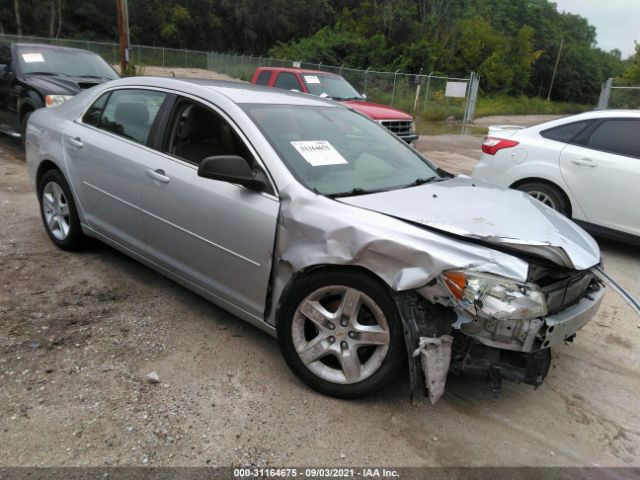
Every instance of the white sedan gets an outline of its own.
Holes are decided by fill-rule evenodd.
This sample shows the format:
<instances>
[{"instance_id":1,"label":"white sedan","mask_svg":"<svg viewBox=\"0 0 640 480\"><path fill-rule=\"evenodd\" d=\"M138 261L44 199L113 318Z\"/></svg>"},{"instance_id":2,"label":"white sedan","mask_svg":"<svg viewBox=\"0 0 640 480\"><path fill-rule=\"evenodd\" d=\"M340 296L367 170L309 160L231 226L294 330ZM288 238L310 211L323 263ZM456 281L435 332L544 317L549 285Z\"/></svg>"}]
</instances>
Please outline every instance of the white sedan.
<instances>
[{"instance_id":1,"label":"white sedan","mask_svg":"<svg viewBox=\"0 0 640 480\"><path fill-rule=\"evenodd\" d=\"M474 177L499 185L524 191L548 206L568 216L594 233L636 243L640 237L640 110L610 110L589 112L525 128L513 126L492 126L482 146L482 155L473 172Z\"/></svg>"}]
</instances>

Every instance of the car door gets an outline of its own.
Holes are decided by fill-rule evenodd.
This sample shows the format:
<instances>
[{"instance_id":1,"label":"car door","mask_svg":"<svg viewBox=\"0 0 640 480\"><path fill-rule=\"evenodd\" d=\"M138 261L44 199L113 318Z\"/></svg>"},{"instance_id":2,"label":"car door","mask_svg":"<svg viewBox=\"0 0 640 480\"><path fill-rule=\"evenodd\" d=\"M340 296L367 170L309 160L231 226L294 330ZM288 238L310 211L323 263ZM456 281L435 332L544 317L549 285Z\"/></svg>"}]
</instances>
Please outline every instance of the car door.
<instances>
[{"instance_id":1,"label":"car door","mask_svg":"<svg viewBox=\"0 0 640 480\"><path fill-rule=\"evenodd\" d=\"M103 94L91 105L79 122L70 123L63 133L63 145L73 187L89 227L140 255L144 255L145 247L142 208L141 185L148 179L145 168L157 154L147 146L153 125L167 94L159 91L140 89L118 89Z\"/></svg>"},{"instance_id":2,"label":"car door","mask_svg":"<svg viewBox=\"0 0 640 480\"><path fill-rule=\"evenodd\" d=\"M618 118L609 118L598 122L583 132L562 150L560 164L563 178L580 205L590 223L640 236L640 146L640 119Z\"/></svg>"},{"instance_id":3,"label":"car door","mask_svg":"<svg viewBox=\"0 0 640 480\"><path fill-rule=\"evenodd\" d=\"M145 167L148 174L142 189L145 218L146 255L150 260L198 287L260 319L264 316L266 296L271 269L279 202L273 192L255 192L235 184L198 177L199 162L208 156L227 155L240 155L259 169L255 154L241 135L222 113L193 100L179 97L168 123L162 155L156 155Z\"/></svg>"},{"instance_id":4,"label":"car door","mask_svg":"<svg viewBox=\"0 0 640 480\"><path fill-rule=\"evenodd\" d=\"M0 46L0 124L9 127L16 128L18 123L17 114L17 98L15 92L15 73L12 64L12 54L10 45L3 42Z\"/></svg>"}]
</instances>

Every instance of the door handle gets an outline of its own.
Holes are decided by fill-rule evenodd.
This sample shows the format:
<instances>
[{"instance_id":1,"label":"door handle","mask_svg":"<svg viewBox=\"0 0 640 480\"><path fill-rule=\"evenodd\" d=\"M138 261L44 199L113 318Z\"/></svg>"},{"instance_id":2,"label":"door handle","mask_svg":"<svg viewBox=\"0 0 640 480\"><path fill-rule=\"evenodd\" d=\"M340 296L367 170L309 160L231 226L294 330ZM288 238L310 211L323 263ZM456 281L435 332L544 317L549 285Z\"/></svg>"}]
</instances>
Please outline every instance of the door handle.
<instances>
[{"instance_id":1,"label":"door handle","mask_svg":"<svg viewBox=\"0 0 640 480\"><path fill-rule=\"evenodd\" d=\"M154 180L164 183L169 183L170 179L170 177L166 176L164 170L160 169L153 170L151 169L147 169L146 172L147 175Z\"/></svg>"},{"instance_id":2,"label":"door handle","mask_svg":"<svg viewBox=\"0 0 640 480\"><path fill-rule=\"evenodd\" d=\"M572 163L579 165L590 167L598 167L597 163L592 160L588 158L582 158L580 159L571 159Z\"/></svg>"},{"instance_id":3,"label":"door handle","mask_svg":"<svg viewBox=\"0 0 640 480\"><path fill-rule=\"evenodd\" d=\"M68 137L68 143L73 146L77 148L82 148L84 145L80 137L73 137L75 138L70 137L69 139Z\"/></svg>"}]
</instances>

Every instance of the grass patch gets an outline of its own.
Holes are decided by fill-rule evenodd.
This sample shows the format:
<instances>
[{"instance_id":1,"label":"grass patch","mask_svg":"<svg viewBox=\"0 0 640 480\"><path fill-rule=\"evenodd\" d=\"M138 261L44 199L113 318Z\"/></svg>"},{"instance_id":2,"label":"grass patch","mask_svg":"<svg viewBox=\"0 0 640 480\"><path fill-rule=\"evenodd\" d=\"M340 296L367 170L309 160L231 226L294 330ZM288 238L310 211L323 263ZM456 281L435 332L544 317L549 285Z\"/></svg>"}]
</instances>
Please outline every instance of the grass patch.
<instances>
[{"instance_id":1,"label":"grass patch","mask_svg":"<svg viewBox=\"0 0 640 480\"><path fill-rule=\"evenodd\" d=\"M581 104L551 101L538 97L498 95L486 96L481 95L478 99L476 107L476 118L484 116L499 115L515 115L538 114L558 115L578 113L593 109L593 106Z\"/></svg>"}]
</instances>

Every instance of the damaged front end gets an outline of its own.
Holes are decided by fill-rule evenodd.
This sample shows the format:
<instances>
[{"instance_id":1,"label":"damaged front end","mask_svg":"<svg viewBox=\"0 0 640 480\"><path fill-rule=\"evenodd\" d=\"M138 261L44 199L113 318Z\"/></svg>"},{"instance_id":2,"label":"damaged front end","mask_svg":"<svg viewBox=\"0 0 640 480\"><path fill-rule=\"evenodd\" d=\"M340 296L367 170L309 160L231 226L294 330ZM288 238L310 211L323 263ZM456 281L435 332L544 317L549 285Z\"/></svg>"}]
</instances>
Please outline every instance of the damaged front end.
<instances>
[{"instance_id":1,"label":"damaged front end","mask_svg":"<svg viewBox=\"0 0 640 480\"><path fill-rule=\"evenodd\" d=\"M531 266L528 282L520 283L507 279L480 274L465 275L461 272L444 272L439 280L416 292L405 292L396 296L396 301L405 325L405 340L407 345L412 395L427 388L432 404L443 394L447 373L485 378L495 393L500 392L502 379L537 386L543 382L550 366L550 347L573 340L575 333L591 319L598 309L604 294L604 285L591 270L579 271L556 268ZM429 300L439 288L448 291L451 308L434 304Z\"/></svg>"}]
</instances>

